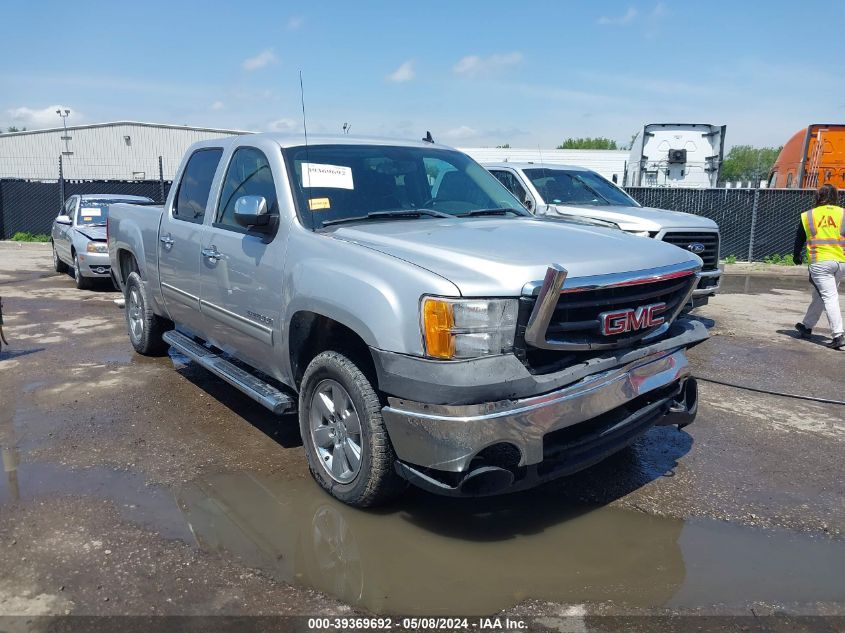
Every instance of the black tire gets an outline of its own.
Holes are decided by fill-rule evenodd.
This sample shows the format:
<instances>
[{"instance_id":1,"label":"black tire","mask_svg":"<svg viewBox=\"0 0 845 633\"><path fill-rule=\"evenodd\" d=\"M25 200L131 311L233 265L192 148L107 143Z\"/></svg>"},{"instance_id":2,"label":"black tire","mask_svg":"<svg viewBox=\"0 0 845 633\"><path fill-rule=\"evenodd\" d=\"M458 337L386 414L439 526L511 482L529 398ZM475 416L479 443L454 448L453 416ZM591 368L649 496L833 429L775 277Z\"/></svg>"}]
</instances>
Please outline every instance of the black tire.
<instances>
[{"instance_id":1,"label":"black tire","mask_svg":"<svg viewBox=\"0 0 845 633\"><path fill-rule=\"evenodd\" d=\"M147 356L159 356L165 354L169 346L161 337L165 332L173 328L172 322L157 315L153 312L147 291L147 285L137 272L131 272L127 279L125 287L125 305L124 309L127 326L127 330L131 344L138 353Z\"/></svg>"},{"instance_id":2,"label":"black tire","mask_svg":"<svg viewBox=\"0 0 845 633\"><path fill-rule=\"evenodd\" d=\"M68 265L61 260L56 250L55 244L51 241L52 247L53 259L53 263L55 272L60 273L66 274L69 269Z\"/></svg>"},{"instance_id":3,"label":"black tire","mask_svg":"<svg viewBox=\"0 0 845 633\"><path fill-rule=\"evenodd\" d=\"M82 275L77 254L73 253L73 266L74 278L77 289L86 290L93 288L93 280Z\"/></svg>"},{"instance_id":4,"label":"black tire","mask_svg":"<svg viewBox=\"0 0 845 633\"><path fill-rule=\"evenodd\" d=\"M372 507L385 504L393 500L407 485L394 470L395 455L381 416L382 404L370 381L353 360L341 353L334 351L326 351L316 356L308 366L303 377L299 397L299 415L300 429L311 474L320 486L337 499L349 505L359 507ZM346 390L358 415L361 430L360 435L361 446L360 469L354 479L347 483L342 483L331 477L319 458L311 432L311 413L312 401L317 386L327 380L336 381Z\"/></svg>"}]
</instances>

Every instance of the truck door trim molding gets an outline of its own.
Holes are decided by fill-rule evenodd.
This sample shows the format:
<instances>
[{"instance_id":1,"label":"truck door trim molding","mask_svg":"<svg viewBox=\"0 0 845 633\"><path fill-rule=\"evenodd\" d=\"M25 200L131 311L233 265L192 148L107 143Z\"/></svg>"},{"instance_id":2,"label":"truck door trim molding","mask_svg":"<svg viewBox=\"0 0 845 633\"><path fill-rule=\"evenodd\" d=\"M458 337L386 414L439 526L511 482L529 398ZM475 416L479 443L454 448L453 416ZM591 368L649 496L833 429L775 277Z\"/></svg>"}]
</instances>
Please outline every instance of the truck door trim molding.
<instances>
[{"instance_id":1,"label":"truck door trim molding","mask_svg":"<svg viewBox=\"0 0 845 633\"><path fill-rule=\"evenodd\" d=\"M273 330L250 319L234 313L208 301L200 299L201 311L210 317L228 326L233 328L246 335L256 339L268 345L273 345Z\"/></svg>"},{"instance_id":2,"label":"truck door trim molding","mask_svg":"<svg viewBox=\"0 0 845 633\"><path fill-rule=\"evenodd\" d=\"M162 292L165 298L169 298L195 309L199 309L199 297L196 296L182 290L165 282L161 282Z\"/></svg>"}]
</instances>

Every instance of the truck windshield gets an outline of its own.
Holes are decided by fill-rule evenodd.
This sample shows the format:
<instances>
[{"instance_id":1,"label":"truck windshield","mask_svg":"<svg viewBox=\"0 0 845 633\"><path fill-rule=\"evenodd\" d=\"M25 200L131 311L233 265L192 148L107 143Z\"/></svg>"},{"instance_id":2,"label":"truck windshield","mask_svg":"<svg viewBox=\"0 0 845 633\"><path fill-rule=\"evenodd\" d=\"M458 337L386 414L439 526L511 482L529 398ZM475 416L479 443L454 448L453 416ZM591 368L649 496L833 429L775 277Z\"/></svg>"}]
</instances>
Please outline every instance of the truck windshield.
<instances>
[{"instance_id":1,"label":"truck windshield","mask_svg":"<svg viewBox=\"0 0 845 633\"><path fill-rule=\"evenodd\" d=\"M640 205L623 191L597 174L590 171L543 168L524 169L524 172L547 204L585 204L589 205L639 207Z\"/></svg>"},{"instance_id":2,"label":"truck windshield","mask_svg":"<svg viewBox=\"0 0 845 633\"><path fill-rule=\"evenodd\" d=\"M449 216L482 217L486 215L504 218L529 215L518 201L495 177L462 153L438 148L348 144L292 147L284 150L299 217L305 226L316 228L345 221L416 219Z\"/></svg>"}]
</instances>

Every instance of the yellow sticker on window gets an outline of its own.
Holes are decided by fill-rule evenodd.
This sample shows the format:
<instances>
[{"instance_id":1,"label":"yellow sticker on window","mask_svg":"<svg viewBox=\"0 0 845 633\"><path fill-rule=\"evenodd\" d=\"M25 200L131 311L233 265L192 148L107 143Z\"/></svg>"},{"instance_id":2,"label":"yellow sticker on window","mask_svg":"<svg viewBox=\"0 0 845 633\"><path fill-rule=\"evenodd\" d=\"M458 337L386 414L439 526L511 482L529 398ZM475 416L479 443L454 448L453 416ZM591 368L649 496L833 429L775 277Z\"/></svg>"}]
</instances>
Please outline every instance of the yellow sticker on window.
<instances>
[{"instance_id":1,"label":"yellow sticker on window","mask_svg":"<svg viewBox=\"0 0 845 633\"><path fill-rule=\"evenodd\" d=\"M309 209L313 211L315 210L330 209L330 198L312 198L308 200Z\"/></svg>"}]
</instances>

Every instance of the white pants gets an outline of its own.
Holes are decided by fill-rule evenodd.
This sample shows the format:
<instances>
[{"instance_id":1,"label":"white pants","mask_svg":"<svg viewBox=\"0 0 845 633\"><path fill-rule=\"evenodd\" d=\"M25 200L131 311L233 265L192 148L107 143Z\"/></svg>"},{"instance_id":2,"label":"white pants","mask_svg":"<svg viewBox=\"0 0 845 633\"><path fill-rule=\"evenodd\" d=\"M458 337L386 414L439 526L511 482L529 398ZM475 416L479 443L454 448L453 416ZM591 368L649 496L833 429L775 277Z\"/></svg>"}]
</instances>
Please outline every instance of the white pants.
<instances>
[{"instance_id":1,"label":"white pants","mask_svg":"<svg viewBox=\"0 0 845 633\"><path fill-rule=\"evenodd\" d=\"M813 286L813 290L811 303L802 322L808 328L814 327L819 320L823 311L825 311L834 337L843 333L843 319L838 296L838 286L845 276L845 263L833 261L824 261L810 264L809 268L810 280Z\"/></svg>"}]
</instances>

